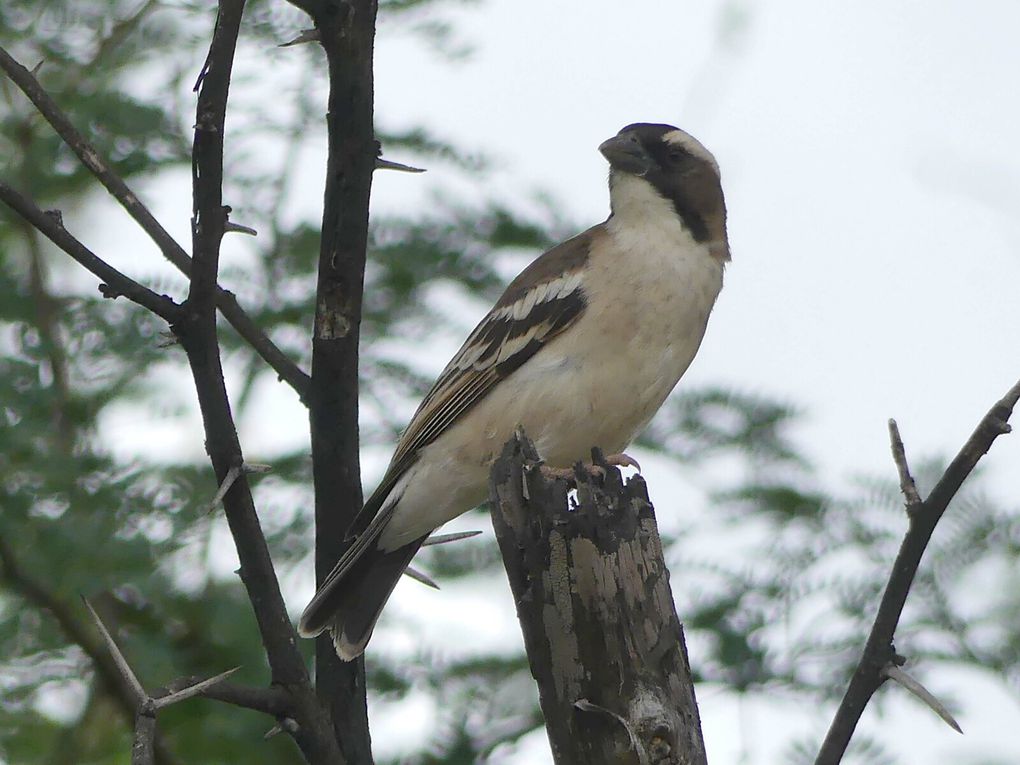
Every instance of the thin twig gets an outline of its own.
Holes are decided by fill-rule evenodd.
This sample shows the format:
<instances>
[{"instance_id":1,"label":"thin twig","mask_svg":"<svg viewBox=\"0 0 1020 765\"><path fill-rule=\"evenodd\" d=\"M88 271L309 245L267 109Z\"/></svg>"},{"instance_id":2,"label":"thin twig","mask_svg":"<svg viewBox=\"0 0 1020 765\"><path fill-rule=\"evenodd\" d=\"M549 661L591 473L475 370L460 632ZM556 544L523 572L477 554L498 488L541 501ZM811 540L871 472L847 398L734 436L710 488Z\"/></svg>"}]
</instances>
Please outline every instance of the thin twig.
<instances>
[{"instance_id":1,"label":"thin twig","mask_svg":"<svg viewBox=\"0 0 1020 765\"><path fill-rule=\"evenodd\" d=\"M909 526L894 563L874 622L860 660L815 760L816 765L835 765L841 761L859 720L872 696L889 675L885 670L897 658L893 643L894 634L923 554L938 522L961 485L998 436L1011 431L1008 421L1020 397L1020 380L984 416L927 498L920 503L909 517Z\"/></svg>"},{"instance_id":2,"label":"thin twig","mask_svg":"<svg viewBox=\"0 0 1020 765\"><path fill-rule=\"evenodd\" d=\"M915 481L910 472L905 452L905 448L895 419L889 419L888 425L893 458L899 474L901 491L906 499L908 513L913 513L922 501L918 492Z\"/></svg>"},{"instance_id":3,"label":"thin twig","mask_svg":"<svg viewBox=\"0 0 1020 765\"><path fill-rule=\"evenodd\" d=\"M277 686L255 687L224 681L203 688L199 693L203 697L240 707L254 710L276 717L291 715L295 714L290 695L286 689ZM192 676L180 678L170 683L163 689L164 695L174 693L202 682L201 678ZM158 693L156 699L163 698Z\"/></svg>"},{"instance_id":4,"label":"thin twig","mask_svg":"<svg viewBox=\"0 0 1020 765\"><path fill-rule=\"evenodd\" d=\"M6 183L0 182L0 199L12 210L80 264L102 280L100 290L105 297L114 298L121 295L142 306L171 323L175 322L180 316L180 306L167 296L158 294L128 277L101 259L65 229L59 213L43 211L30 200Z\"/></svg>"},{"instance_id":5,"label":"thin twig","mask_svg":"<svg viewBox=\"0 0 1020 765\"><path fill-rule=\"evenodd\" d=\"M198 96L193 158L194 214L192 223L194 260L191 270L191 286L187 303L187 321L181 321L175 329L189 357L205 427L206 447L221 486L235 484L239 490L223 493L227 517L240 556L242 577L250 592L275 682L300 682L306 675L303 662L295 650L293 633L251 497L249 486L240 468L244 461L226 394L215 321L214 300L220 245L227 214L222 203L223 147L226 104L235 47L244 0L222 1Z\"/></svg>"},{"instance_id":6,"label":"thin twig","mask_svg":"<svg viewBox=\"0 0 1020 765\"><path fill-rule=\"evenodd\" d=\"M133 726L136 722L136 694L125 680L112 657L68 604L47 588L41 580L32 576L24 570L5 540L0 535L0 571L13 590L19 593L34 606L50 612L65 635L89 657L98 675L115 700L127 723ZM178 761L158 732L155 741L156 762L170 765Z\"/></svg>"},{"instance_id":7,"label":"thin twig","mask_svg":"<svg viewBox=\"0 0 1020 765\"><path fill-rule=\"evenodd\" d=\"M49 290L47 269L40 237L36 229L23 219L22 228L29 253L29 282L35 308L36 324L45 341L43 345L49 360L53 380L52 387L54 393L52 407L54 428L57 438L56 443L63 454L68 458L72 457L77 431L72 413L71 403L73 398L70 385L68 355L63 331L60 322L64 311L62 303Z\"/></svg>"},{"instance_id":8,"label":"thin twig","mask_svg":"<svg viewBox=\"0 0 1020 765\"><path fill-rule=\"evenodd\" d=\"M159 248L165 258L186 275L190 275L192 265L190 256L159 222L126 183L104 160L92 144L77 130L63 111L37 80L34 73L23 66L0 46L0 67L15 84L32 102L36 108L75 154ZM279 378L290 385L299 395L302 401L306 400L310 383L310 376L299 368L261 329L239 305L234 294L217 286L217 306L223 315L245 341L276 371Z\"/></svg>"},{"instance_id":9,"label":"thin twig","mask_svg":"<svg viewBox=\"0 0 1020 765\"><path fill-rule=\"evenodd\" d=\"M0 67L15 84L32 102L36 108L83 164L102 184L157 245L167 259L185 274L190 267L190 259L186 253L131 190L122 178L114 172L91 143L76 129L67 116L29 70L12 57L4 48L0 47Z\"/></svg>"},{"instance_id":10,"label":"thin twig","mask_svg":"<svg viewBox=\"0 0 1020 765\"><path fill-rule=\"evenodd\" d=\"M171 705L191 698L212 687L239 669L236 667L212 678L200 681L171 693L155 698L147 693L102 620L89 601L83 595L82 600L90 613L109 653L112 657L121 676L132 690L135 697L135 723L131 759L132 765L154 765L157 739L156 716L158 711Z\"/></svg>"},{"instance_id":11,"label":"thin twig","mask_svg":"<svg viewBox=\"0 0 1020 765\"><path fill-rule=\"evenodd\" d=\"M1011 432L1009 421L1015 406L1020 399L1020 380L992 408L981 421L977 428L948 467L925 501L926 511L941 516L950 501L980 459L989 449L997 437Z\"/></svg>"}]
</instances>

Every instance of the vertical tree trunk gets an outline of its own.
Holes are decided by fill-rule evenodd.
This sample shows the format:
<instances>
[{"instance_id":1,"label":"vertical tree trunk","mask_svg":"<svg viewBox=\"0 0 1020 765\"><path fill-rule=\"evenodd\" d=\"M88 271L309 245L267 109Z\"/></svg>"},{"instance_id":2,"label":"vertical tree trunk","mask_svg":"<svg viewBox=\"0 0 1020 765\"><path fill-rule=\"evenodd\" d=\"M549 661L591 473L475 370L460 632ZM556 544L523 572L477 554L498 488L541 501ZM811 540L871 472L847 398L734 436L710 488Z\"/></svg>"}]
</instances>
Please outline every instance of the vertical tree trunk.
<instances>
[{"instance_id":1,"label":"vertical tree trunk","mask_svg":"<svg viewBox=\"0 0 1020 765\"><path fill-rule=\"evenodd\" d=\"M577 503L571 508L566 480L549 481L535 467L538 456L530 442L521 433L509 442L491 472L492 517L522 627L532 672L538 683L542 708L556 763L706 763L706 756L682 627L676 614L653 512L643 479L635 477L624 483L617 468L605 467L605 479L593 478L586 470L576 469Z\"/></svg>"},{"instance_id":2,"label":"vertical tree trunk","mask_svg":"<svg viewBox=\"0 0 1020 765\"><path fill-rule=\"evenodd\" d=\"M373 121L373 49L377 6L375 0L327 1L314 3L311 11L327 56L330 91L328 105L328 159L318 276L310 401L316 529L316 578L320 584L343 552L346 532L362 504L359 456L358 402L358 348L366 252L370 190L376 154ZM316 644L316 689L333 720L336 737L349 763L372 763L365 694L364 660L341 662L326 634Z\"/></svg>"}]
</instances>

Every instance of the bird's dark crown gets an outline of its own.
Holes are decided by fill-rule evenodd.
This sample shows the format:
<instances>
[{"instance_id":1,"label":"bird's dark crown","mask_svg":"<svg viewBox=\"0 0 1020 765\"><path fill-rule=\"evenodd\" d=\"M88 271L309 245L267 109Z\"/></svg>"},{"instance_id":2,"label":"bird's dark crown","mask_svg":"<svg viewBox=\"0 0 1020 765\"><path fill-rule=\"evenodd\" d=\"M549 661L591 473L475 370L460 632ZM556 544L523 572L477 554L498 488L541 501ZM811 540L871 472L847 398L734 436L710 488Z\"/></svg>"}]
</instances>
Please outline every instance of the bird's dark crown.
<instances>
[{"instance_id":1,"label":"bird's dark crown","mask_svg":"<svg viewBox=\"0 0 1020 765\"><path fill-rule=\"evenodd\" d=\"M675 210L697 242L718 242L725 248L725 204L722 192L718 165L710 152L692 136L675 126L659 123L633 123L621 129L617 135L603 143L600 149L615 172L637 176L650 183L662 197L671 201Z\"/></svg>"}]
</instances>

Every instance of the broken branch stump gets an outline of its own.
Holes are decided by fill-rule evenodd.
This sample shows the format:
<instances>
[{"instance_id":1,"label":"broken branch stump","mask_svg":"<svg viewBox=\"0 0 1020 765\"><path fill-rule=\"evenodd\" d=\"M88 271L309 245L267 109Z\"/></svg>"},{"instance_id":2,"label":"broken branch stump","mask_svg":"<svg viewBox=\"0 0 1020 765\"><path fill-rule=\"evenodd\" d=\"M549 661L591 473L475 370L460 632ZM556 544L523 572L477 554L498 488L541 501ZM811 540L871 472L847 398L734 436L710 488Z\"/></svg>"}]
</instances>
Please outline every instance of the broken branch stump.
<instances>
[{"instance_id":1,"label":"broken branch stump","mask_svg":"<svg viewBox=\"0 0 1020 765\"><path fill-rule=\"evenodd\" d=\"M682 626L676 614L653 511L643 479L637 475L624 483L618 469L606 465L597 449L592 454L605 476L595 476L580 466L575 470L577 502L570 505L568 481L546 479L538 469L538 454L523 433L519 433L506 444L491 473L492 518L520 620L531 669L539 687L541 705L556 764L706 764L706 756Z\"/></svg>"}]
</instances>

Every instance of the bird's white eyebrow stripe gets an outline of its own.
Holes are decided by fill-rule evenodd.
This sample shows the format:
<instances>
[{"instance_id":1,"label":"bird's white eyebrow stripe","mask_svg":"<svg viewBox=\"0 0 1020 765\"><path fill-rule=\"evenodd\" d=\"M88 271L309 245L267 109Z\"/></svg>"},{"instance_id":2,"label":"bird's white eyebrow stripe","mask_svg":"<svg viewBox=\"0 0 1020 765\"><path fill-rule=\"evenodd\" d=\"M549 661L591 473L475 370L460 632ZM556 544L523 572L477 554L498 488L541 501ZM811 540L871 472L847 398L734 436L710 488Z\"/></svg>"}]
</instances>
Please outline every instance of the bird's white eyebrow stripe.
<instances>
[{"instance_id":1,"label":"bird's white eyebrow stripe","mask_svg":"<svg viewBox=\"0 0 1020 765\"><path fill-rule=\"evenodd\" d=\"M679 147L683 149L693 156L698 158L708 163L719 173L719 166L714 156L699 141L689 134L682 130L678 129L664 134L661 140Z\"/></svg>"}]
</instances>

